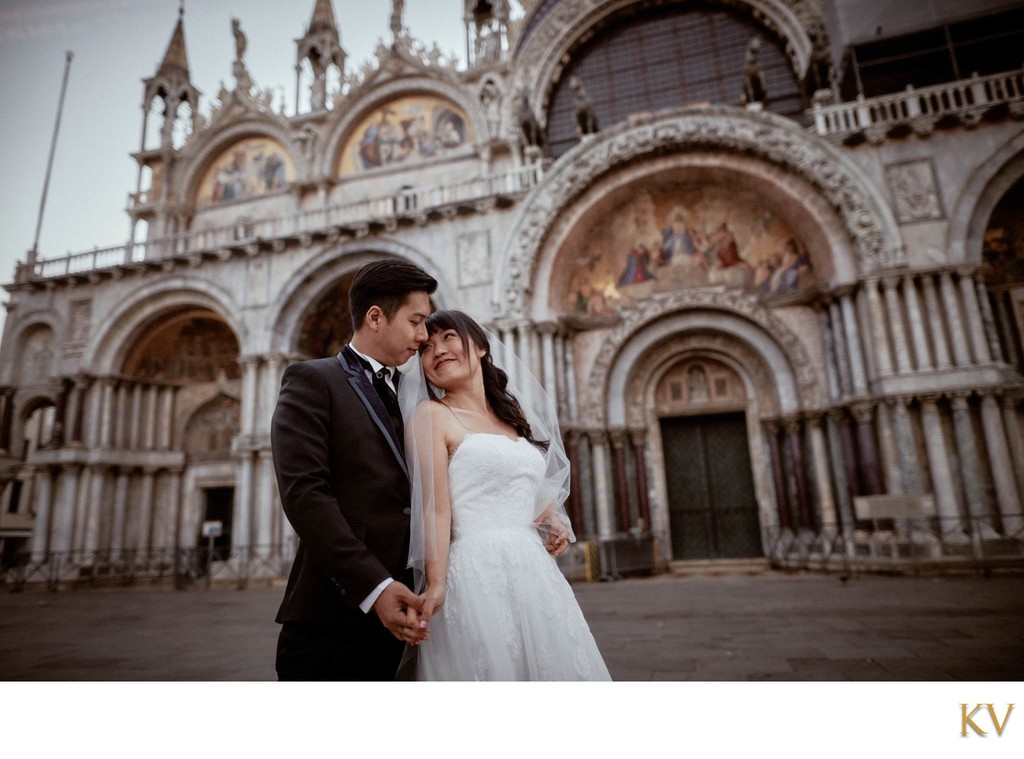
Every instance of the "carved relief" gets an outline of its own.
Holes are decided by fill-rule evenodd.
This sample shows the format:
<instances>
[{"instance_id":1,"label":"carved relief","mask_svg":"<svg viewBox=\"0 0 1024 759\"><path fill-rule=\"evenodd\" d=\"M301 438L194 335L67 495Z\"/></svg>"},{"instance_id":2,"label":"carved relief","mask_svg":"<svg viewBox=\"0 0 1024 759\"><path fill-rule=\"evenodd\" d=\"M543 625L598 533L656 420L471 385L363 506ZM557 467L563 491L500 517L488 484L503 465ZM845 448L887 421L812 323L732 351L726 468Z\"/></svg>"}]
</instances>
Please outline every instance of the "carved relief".
<instances>
[{"instance_id":1,"label":"carved relief","mask_svg":"<svg viewBox=\"0 0 1024 759\"><path fill-rule=\"evenodd\" d=\"M944 218L936 183L933 163L931 159L922 159L891 164L885 168L893 196L898 221L902 224Z\"/></svg>"},{"instance_id":2,"label":"carved relief","mask_svg":"<svg viewBox=\"0 0 1024 759\"><path fill-rule=\"evenodd\" d=\"M487 231L462 234L457 239L457 255L459 282L461 287L485 284L489 283L492 277L491 268L490 235Z\"/></svg>"}]
</instances>

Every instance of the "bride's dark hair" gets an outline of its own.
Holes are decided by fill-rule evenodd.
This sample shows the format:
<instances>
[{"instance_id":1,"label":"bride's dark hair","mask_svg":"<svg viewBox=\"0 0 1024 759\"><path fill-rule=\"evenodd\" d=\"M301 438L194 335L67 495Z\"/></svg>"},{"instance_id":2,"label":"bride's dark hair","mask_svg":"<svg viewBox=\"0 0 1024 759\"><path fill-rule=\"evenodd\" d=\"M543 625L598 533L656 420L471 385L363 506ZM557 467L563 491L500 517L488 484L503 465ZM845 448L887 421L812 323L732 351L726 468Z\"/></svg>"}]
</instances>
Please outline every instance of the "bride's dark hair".
<instances>
[{"instance_id":1,"label":"bride's dark hair","mask_svg":"<svg viewBox=\"0 0 1024 759\"><path fill-rule=\"evenodd\" d=\"M433 312L426 320L426 328L429 336L451 329L460 336L464 349L468 354L470 342L487 352L480 360L486 401L497 417L503 422L514 428L519 435L543 451L547 451L550 442L546 440L538 441L533 438L532 431L519 402L507 389L509 379L505 371L495 365L492 358L490 345L486 334L479 324L466 314L457 310L443 310ZM441 400L434 387L427 383L428 393L433 400Z\"/></svg>"}]
</instances>

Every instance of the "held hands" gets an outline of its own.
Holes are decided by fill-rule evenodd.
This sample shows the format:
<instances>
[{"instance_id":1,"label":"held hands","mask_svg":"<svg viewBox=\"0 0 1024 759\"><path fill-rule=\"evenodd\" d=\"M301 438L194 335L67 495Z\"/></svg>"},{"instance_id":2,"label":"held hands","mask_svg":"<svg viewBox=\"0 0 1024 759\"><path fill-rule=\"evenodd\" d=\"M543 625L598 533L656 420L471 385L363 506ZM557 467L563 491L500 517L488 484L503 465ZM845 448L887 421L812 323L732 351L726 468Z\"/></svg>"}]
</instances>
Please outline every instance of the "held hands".
<instances>
[{"instance_id":1,"label":"held hands","mask_svg":"<svg viewBox=\"0 0 1024 759\"><path fill-rule=\"evenodd\" d=\"M568 537L568 531L564 524L554 515L549 518L539 521L535 524L541 535L544 540L545 547L549 554L555 557L562 555L567 549L569 544Z\"/></svg>"},{"instance_id":2,"label":"held hands","mask_svg":"<svg viewBox=\"0 0 1024 759\"><path fill-rule=\"evenodd\" d=\"M374 604L373 609L386 628L397 638L411 645L417 645L427 638L427 624L421 624L421 615L425 602L425 596L418 596L402 583L396 581L389 584L380 595Z\"/></svg>"}]
</instances>

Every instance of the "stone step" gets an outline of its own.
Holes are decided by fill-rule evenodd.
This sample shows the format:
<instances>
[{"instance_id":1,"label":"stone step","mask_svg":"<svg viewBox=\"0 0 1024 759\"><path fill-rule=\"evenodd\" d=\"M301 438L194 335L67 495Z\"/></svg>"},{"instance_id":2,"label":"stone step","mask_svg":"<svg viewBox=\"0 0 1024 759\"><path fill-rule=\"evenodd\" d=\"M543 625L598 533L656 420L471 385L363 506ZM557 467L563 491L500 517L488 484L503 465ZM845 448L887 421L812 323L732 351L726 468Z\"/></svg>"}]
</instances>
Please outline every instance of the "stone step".
<instances>
[{"instance_id":1,"label":"stone step","mask_svg":"<svg viewBox=\"0 0 1024 759\"><path fill-rule=\"evenodd\" d=\"M681 560L670 561L668 565L669 571L675 576L698 575L706 576L742 574L747 575L752 575L770 571L769 559L763 557L755 558L731 559Z\"/></svg>"}]
</instances>

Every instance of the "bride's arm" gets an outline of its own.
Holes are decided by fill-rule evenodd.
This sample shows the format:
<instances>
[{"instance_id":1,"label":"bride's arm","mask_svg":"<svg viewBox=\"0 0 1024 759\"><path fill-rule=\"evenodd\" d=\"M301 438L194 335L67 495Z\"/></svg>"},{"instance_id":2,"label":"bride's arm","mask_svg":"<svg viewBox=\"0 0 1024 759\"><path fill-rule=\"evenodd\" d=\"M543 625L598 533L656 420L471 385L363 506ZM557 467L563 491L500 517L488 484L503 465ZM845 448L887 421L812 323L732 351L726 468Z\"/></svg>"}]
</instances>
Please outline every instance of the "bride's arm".
<instances>
[{"instance_id":1,"label":"bride's arm","mask_svg":"<svg viewBox=\"0 0 1024 759\"><path fill-rule=\"evenodd\" d=\"M537 518L534 523L544 539L546 549L551 555L556 557L562 555L567 549L569 544L568 537L568 529L559 517L552 502Z\"/></svg>"},{"instance_id":2,"label":"bride's arm","mask_svg":"<svg viewBox=\"0 0 1024 759\"><path fill-rule=\"evenodd\" d=\"M443 409L436 403L431 403L433 440L431 445L434 494L434 522L433 526L434 550L433 555L429 554L425 564L425 571L427 583L423 613L427 621L444 603L446 591L446 578L451 535L451 509L448 478L450 423L450 415L442 414Z\"/></svg>"}]
</instances>

